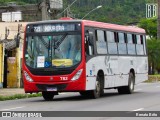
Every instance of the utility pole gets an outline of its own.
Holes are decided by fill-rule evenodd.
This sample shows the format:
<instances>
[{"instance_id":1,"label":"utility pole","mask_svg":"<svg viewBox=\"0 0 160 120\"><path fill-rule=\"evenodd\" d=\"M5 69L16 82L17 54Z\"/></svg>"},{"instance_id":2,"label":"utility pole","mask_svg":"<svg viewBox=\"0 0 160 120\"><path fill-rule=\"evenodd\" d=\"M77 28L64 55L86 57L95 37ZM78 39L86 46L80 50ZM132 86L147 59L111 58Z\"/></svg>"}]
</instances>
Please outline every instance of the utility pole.
<instances>
[{"instance_id":1,"label":"utility pole","mask_svg":"<svg viewBox=\"0 0 160 120\"><path fill-rule=\"evenodd\" d=\"M47 9L48 11L47 0L43 0L43 1L40 6L41 7L42 15L42 20L50 20L50 15L49 17L48 13Z\"/></svg>"},{"instance_id":2,"label":"utility pole","mask_svg":"<svg viewBox=\"0 0 160 120\"><path fill-rule=\"evenodd\" d=\"M157 0L158 8L158 13L157 26L157 39L160 39L160 0Z\"/></svg>"}]
</instances>

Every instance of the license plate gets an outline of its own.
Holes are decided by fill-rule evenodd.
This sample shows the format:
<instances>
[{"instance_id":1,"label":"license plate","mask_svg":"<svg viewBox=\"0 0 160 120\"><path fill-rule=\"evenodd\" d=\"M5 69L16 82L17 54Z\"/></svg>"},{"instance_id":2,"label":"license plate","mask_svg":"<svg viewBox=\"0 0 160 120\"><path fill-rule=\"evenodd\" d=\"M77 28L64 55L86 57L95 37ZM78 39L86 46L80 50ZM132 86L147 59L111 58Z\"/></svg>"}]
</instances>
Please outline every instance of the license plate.
<instances>
[{"instance_id":1,"label":"license plate","mask_svg":"<svg viewBox=\"0 0 160 120\"><path fill-rule=\"evenodd\" d=\"M47 91L57 91L57 88L55 87L49 87L48 86Z\"/></svg>"}]
</instances>

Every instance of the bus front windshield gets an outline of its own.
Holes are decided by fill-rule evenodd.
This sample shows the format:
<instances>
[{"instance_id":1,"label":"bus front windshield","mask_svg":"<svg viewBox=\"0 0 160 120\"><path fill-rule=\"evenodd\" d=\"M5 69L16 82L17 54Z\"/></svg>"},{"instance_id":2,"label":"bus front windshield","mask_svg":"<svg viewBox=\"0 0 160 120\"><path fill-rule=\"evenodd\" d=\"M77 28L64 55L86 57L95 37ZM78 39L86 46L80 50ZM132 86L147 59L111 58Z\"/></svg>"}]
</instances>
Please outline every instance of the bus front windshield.
<instances>
[{"instance_id":1,"label":"bus front windshield","mask_svg":"<svg viewBox=\"0 0 160 120\"><path fill-rule=\"evenodd\" d=\"M28 35L26 38L26 42L25 59L26 65L32 68L48 68L52 67L61 68L71 67L80 63L81 59L81 35L79 34L74 34L74 35L65 33L66 34L45 36L37 35L32 35L34 36Z\"/></svg>"}]
</instances>

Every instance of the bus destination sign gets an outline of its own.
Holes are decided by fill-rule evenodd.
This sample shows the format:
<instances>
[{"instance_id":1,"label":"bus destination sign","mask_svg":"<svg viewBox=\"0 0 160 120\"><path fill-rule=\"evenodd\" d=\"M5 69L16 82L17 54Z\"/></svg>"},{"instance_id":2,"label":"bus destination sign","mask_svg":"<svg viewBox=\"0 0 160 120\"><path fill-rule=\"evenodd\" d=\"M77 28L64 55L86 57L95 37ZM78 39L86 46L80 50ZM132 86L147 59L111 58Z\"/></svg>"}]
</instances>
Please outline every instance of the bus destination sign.
<instances>
[{"instance_id":1,"label":"bus destination sign","mask_svg":"<svg viewBox=\"0 0 160 120\"><path fill-rule=\"evenodd\" d=\"M80 23L71 24L65 23L61 24L46 24L38 25L28 26L27 29L28 32L33 32L37 33L44 32L56 32L71 31L79 31L81 26Z\"/></svg>"}]
</instances>

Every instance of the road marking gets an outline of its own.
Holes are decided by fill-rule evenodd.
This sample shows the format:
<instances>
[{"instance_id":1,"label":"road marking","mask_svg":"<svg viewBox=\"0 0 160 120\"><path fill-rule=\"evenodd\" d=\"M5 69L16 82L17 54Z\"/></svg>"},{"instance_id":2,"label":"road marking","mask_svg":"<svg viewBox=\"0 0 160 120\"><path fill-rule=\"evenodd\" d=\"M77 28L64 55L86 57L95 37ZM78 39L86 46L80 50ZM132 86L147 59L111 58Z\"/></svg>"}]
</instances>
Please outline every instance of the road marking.
<instances>
[{"instance_id":1,"label":"road marking","mask_svg":"<svg viewBox=\"0 0 160 120\"><path fill-rule=\"evenodd\" d=\"M1 109L1 111L6 111L18 109L23 108L26 106L21 106L19 107L11 108L5 109Z\"/></svg>"},{"instance_id":2,"label":"road marking","mask_svg":"<svg viewBox=\"0 0 160 120\"><path fill-rule=\"evenodd\" d=\"M140 109L131 110L134 111L140 111L144 109L145 108L138 108Z\"/></svg>"}]
</instances>

